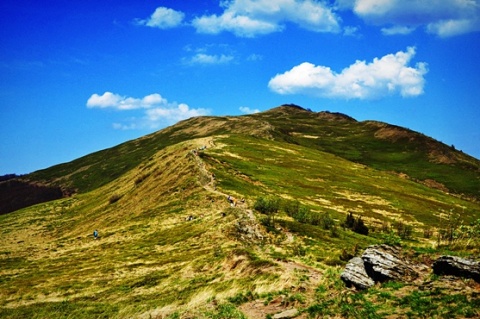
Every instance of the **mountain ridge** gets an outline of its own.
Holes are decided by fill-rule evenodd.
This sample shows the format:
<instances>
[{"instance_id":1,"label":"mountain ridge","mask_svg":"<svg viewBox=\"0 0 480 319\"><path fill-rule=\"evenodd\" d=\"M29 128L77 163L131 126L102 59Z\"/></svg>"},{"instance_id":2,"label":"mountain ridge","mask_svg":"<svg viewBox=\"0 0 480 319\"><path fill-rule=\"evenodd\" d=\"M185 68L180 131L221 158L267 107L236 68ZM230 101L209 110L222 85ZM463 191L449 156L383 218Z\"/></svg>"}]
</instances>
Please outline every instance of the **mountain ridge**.
<instances>
[{"instance_id":1,"label":"mountain ridge","mask_svg":"<svg viewBox=\"0 0 480 319\"><path fill-rule=\"evenodd\" d=\"M67 163L63 163L16 178L25 188L34 185L43 189L60 188L62 192L60 197L92 190L120 176L162 148L189 139L230 133L251 135L272 140L276 140L308 146L331 153L346 159L379 169L392 171L410 176L420 181L433 180L438 184L443 185L442 189L476 199L480 199L480 190L475 183L480 183L480 161L453 148L420 133L398 126L376 121L358 121L348 115L326 111L315 112L294 104L285 104L260 113L237 116L204 116L187 119L168 127L135 140L125 142L111 148L92 153ZM0 207L0 214L12 211L5 206L17 209L27 205L17 205L21 200L17 197L9 199L17 190L11 190L11 183L0 182L0 193L4 194L5 207ZM423 170L412 170L409 166L412 161L418 161ZM447 171L448 177L441 176L443 170ZM470 180L465 188L465 179ZM430 173L432 167L438 170ZM11 206L12 200L18 203ZM454 179L455 173L460 177ZM28 201L29 205L36 202ZM446 165L442 169L439 165Z\"/></svg>"}]
</instances>

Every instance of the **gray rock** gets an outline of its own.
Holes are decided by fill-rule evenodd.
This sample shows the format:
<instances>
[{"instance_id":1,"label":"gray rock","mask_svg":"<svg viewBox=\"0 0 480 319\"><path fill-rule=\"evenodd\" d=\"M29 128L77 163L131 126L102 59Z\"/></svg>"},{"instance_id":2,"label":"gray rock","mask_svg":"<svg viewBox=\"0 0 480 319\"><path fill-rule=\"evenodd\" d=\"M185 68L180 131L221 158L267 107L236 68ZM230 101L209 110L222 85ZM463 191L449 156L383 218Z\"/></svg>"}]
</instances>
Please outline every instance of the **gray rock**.
<instances>
[{"instance_id":1,"label":"gray rock","mask_svg":"<svg viewBox=\"0 0 480 319\"><path fill-rule=\"evenodd\" d=\"M347 264L344 270L341 275L341 279L345 282L345 284L349 287L353 286L358 289L366 289L374 285L375 283L368 275L365 269L364 262L362 258L358 257L353 257Z\"/></svg>"},{"instance_id":2,"label":"gray rock","mask_svg":"<svg viewBox=\"0 0 480 319\"><path fill-rule=\"evenodd\" d=\"M274 315L273 318L276 319L284 319L293 318L297 316L298 316L298 310L294 308L293 308Z\"/></svg>"},{"instance_id":3,"label":"gray rock","mask_svg":"<svg viewBox=\"0 0 480 319\"><path fill-rule=\"evenodd\" d=\"M353 286L358 289L366 289L372 286L377 282L382 282L390 280L408 281L418 276L418 274L414 269L403 257L399 248L386 245L374 245L367 248L364 252L361 257L354 257L349 261L341 275L341 279L345 282L348 287Z\"/></svg>"},{"instance_id":4,"label":"gray rock","mask_svg":"<svg viewBox=\"0 0 480 319\"><path fill-rule=\"evenodd\" d=\"M417 273L413 268L406 260L402 258L400 249L398 248L386 245L375 245L373 246L369 246L364 252L361 258L362 258L366 272L371 279L376 282L382 282L390 280L406 280L419 275Z\"/></svg>"},{"instance_id":5,"label":"gray rock","mask_svg":"<svg viewBox=\"0 0 480 319\"><path fill-rule=\"evenodd\" d=\"M441 256L433 263L432 267L435 274L440 275L451 275L459 277L467 278L471 278L480 283L480 262L475 261L454 256Z\"/></svg>"}]
</instances>

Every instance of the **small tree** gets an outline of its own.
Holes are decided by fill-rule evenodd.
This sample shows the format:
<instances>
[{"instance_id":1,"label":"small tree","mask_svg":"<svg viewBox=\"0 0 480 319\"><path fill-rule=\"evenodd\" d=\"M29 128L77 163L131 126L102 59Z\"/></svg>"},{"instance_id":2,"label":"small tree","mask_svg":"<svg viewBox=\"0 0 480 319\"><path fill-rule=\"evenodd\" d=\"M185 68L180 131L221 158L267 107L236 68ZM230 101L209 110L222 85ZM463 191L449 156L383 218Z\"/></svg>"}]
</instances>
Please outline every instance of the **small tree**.
<instances>
[{"instance_id":1,"label":"small tree","mask_svg":"<svg viewBox=\"0 0 480 319\"><path fill-rule=\"evenodd\" d=\"M345 221L342 225L346 228L348 228L357 233L365 235L368 235L369 230L367 226L364 223L361 217L360 216L356 218L354 217L352 212L350 212L347 216Z\"/></svg>"},{"instance_id":2,"label":"small tree","mask_svg":"<svg viewBox=\"0 0 480 319\"><path fill-rule=\"evenodd\" d=\"M352 229L354 232L365 235L368 235L369 231L368 227L365 225L361 217L358 217L355 222L354 226Z\"/></svg>"},{"instance_id":3,"label":"small tree","mask_svg":"<svg viewBox=\"0 0 480 319\"><path fill-rule=\"evenodd\" d=\"M353 229L355 223L355 219L352 212L350 212L347 216L345 222L344 221L343 225L345 228Z\"/></svg>"}]
</instances>

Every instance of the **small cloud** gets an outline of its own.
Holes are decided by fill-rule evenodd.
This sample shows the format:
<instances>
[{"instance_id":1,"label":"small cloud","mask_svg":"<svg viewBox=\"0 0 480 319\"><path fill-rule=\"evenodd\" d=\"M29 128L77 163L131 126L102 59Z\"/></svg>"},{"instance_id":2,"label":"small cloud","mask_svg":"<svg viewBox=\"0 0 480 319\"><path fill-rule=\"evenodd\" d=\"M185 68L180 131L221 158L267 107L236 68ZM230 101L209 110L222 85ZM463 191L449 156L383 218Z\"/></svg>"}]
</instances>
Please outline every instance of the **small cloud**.
<instances>
[{"instance_id":1,"label":"small cloud","mask_svg":"<svg viewBox=\"0 0 480 319\"><path fill-rule=\"evenodd\" d=\"M226 64L231 62L234 58L232 55L227 55L223 54L219 55L212 55L204 53L197 53L192 57L183 61L187 64L196 64L209 65Z\"/></svg>"},{"instance_id":2,"label":"small cloud","mask_svg":"<svg viewBox=\"0 0 480 319\"><path fill-rule=\"evenodd\" d=\"M185 16L184 12L177 11L169 8L163 7L158 7L152 15L147 19L141 20L137 19L136 22L138 25L142 25L162 29L168 29L176 27L182 24L182 22Z\"/></svg>"},{"instance_id":3,"label":"small cloud","mask_svg":"<svg viewBox=\"0 0 480 319\"><path fill-rule=\"evenodd\" d=\"M346 36L358 36L358 27L349 26L345 26L344 29L343 35Z\"/></svg>"},{"instance_id":4,"label":"small cloud","mask_svg":"<svg viewBox=\"0 0 480 319\"><path fill-rule=\"evenodd\" d=\"M455 20L453 19L447 20L443 20L438 22L427 24L427 32L438 35L440 37L449 37L463 34L468 33L474 31L480 31L480 18L475 19L459 19ZM480 14L477 15L480 16Z\"/></svg>"},{"instance_id":5,"label":"small cloud","mask_svg":"<svg viewBox=\"0 0 480 319\"><path fill-rule=\"evenodd\" d=\"M251 114L258 113L261 111L257 109L252 109L248 107L240 107L239 109L242 113L247 114Z\"/></svg>"},{"instance_id":6,"label":"small cloud","mask_svg":"<svg viewBox=\"0 0 480 319\"><path fill-rule=\"evenodd\" d=\"M207 115L211 112L203 108L191 108L185 103L170 102L157 93L151 94L141 98L126 97L106 91L103 95L96 94L92 94L86 104L88 108L98 108L103 109L110 108L122 111L131 111L141 109L143 110L143 117L137 118L136 117L126 120L126 124L122 123L114 123L113 128L121 130L127 130L149 128L156 128L163 124L173 124L181 120L196 116Z\"/></svg>"},{"instance_id":7,"label":"small cloud","mask_svg":"<svg viewBox=\"0 0 480 319\"><path fill-rule=\"evenodd\" d=\"M416 29L415 27L401 26L394 26L392 27L386 28L382 28L381 31L383 35L388 35L386 36L395 35L406 35L411 33Z\"/></svg>"},{"instance_id":8,"label":"small cloud","mask_svg":"<svg viewBox=\"0 0 480 319\"><path fill-rule=\"evenodd\" d=\"M247 61L259 61L263 60L263 56L258 54L252 54L247 57Z\"/></svg>"},{"instance_id":9,"label":"small cloud","mask_svg":"<svg viewBox=\"0 0 480 319\"><path fill-rule=\"evenodd\" d=\"M301 64L282 74L278 74L270 80L268 86L275 92L281 94L303 94L331 98L335 98L369 100L378 99L399 93L403 97L413 97L422 94L425 82L424 75L428 72L426 63L420 62L414 67L407 66L415 54L415 47L409 47L406 52L400 51L394 54L389 54L379 58L375 58L370 64L363 61L357 61L337 74L326 66L316 66L307 62Z\"/></svg>"}]
</instances>

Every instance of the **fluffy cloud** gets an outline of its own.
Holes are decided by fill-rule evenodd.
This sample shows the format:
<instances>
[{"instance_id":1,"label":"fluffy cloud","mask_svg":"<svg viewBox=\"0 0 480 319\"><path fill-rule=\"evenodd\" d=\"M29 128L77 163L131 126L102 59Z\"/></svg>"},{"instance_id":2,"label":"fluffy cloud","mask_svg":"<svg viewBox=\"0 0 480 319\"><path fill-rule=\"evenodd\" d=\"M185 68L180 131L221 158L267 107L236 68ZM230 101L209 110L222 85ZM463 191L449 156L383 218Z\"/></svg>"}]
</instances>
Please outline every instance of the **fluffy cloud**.
<instances>
[{"instance_id":1,"label":"fluffy cloud","mask_svg":"<svg viewBox=\"0 0 480 319\"><path fill-rule=\"evenodd\" d=\"M149 108L156 105L167 105L167 100L163 98L157 93L146 96L140 99L136 98L122 96L110 92L106 92L102 95L94 94L88 99L86 104L88 108L112 108L120 110L130 110L144 108Z\"/></svg>"},{"instance_id":2,"label":"fluffy cloud","mask_svg":"<svg viewBox=\"0 0 480 319\"><path fill-rule=\"evenodd\" d=\"M404 34L419 26L425 26L427 31L442 37L447 37L480 30L480 7L479 0L431 0L427 1L419 0L358 0L354 1L342 0L341 5L342 8L350 7L356 14L367 22L377 25L383 25L394 26L385 29L383 34Z\"/></svg>"},{"instance_id":3,"label":"fluffy cloud","mask_svg":"<svg viewBox=\"0 0 480 319\"><path fill-rule=\"evenodd\" d=\"M344 69L340 73L336 73L326 66L316 66L307 62L301 64L282 74L278 74L270 80L269 85L270 89L280 94L305 94L323 97L351 99L379 99L390 95L399 94L404 97L413 97L422 94L425 82L424 76L428 71L425 63L417 63L415 67L408 67L409 63L415 54L415 48L409 47L405 53L401 51L394 54L389 54L379 58L375 58L370 64L363 61L358 61Z\"/></svg>"},{"instance_id":4,"label":"fluffy cloud","mask_svg":"<svg viewBox=\"0 0 480 319\"><path fill-rule=\"evenodd\" d=\"M161 124L173 124L181 120L196 116L206 115L209 114L209 110L201 108L193 109L184 103L170 102L157 93L151 94L141 98L126 97L106 91L103 95L94 94L88 99L86 104L88 108L102 108L100 109L110 108L123 111L130 110L143 109L143 115L140 119L134 118L130 119L127 124L116 123L112 124L115 129L129 129L156 128Z\"/></svg>"},{"instance_id":5,"label":"fluffy cloud","mask_svg":"<svg viewBox=\"0 0 480 319\"><path fill-rule=\"evenodd\" d=\"M223 10L222 14L213 14L200 16L187 23L194 27L199 33L216 34L226 31L241 37L253 37L283 31L289 22L311 31L337 33L341 32L339 12L346 10L350 10L369 24L383 26L382 31L383 35L407 34L419 27L424 26L427 32L443 37L452 36L480 30L480 0L336 0L332 6L331 2L316 0L221 0L220 5ZM183 24L185 13L164 7L158 7L148 19L135 19L136 24L164 29L173 28ZM344 35L350 35L357 30L353 27L345 26Z\"/></svg>"},{"instance_id":6,"label":"fluffy cloud","mask_svg":"<svg viewBox=\"0 0 480 319\"><path fill-rule=\"evenodd\" d=\"M158 7L152 15L148 19L142 20L136 20L137 24L152 27L163 29L167 29L172 28L179 26L182 22L184 18L184 13L168 8L162 7Z\"/></svg>"},{"instance_id":7,"label":"fluffy cloud","mask_svg":"<svg viewBox=\"0 0 480 319\"><path fill-rule=\"evenodd\" d=\"M289 22L295 23L301 27L312 31L321 32L340 32L338 18L333 11L322 2L318 2L313 0L279 0L275 1L267 0L231 0L220 3L224 8L224 12L220 15L207 15L193 19L192 24L199 33L217 34L223 31L229 31L240 37L253 37L274 32L281 31L285 28L284 23Z\"/></svg>"}]
</instances>

